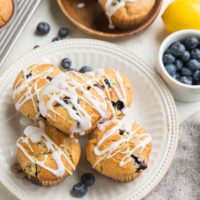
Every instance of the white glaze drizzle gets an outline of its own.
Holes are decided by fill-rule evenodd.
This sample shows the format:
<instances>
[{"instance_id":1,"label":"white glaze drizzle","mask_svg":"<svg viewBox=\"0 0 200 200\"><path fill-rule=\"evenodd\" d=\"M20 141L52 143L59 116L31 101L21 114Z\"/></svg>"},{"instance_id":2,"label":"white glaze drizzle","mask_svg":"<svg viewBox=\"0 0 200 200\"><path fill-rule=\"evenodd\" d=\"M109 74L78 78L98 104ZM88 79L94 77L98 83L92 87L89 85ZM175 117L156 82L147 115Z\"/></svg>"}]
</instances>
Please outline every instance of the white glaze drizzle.
<instances>
[{"instance_id":1,"label":"white glaze drizzle","mask_svg":"<svg viewBox=\"0 0 200 200\"><path fill-rule=\"evenodd\" d=\"M109 28L111 29L115 29L115 28L112 21L112 17L115 12L122 7L125 6L126 2L134 3L135 2L139 0L106 0L105 8L106 14L108 18L109 22ZM99 0L100 3L101 0Z\"/></svg>"},{"instance_id":2,"label":"white glaze drizzle","mask_svg":"<svg viewBox=\"0 0 200 200\"><path fill-rule=\"evenodd\" d=\"M41 72L40 74L28 77L26 76L28 75L37 68L43 64L40 65L35 65L31 67L27 68L25 68L22 70L23 76L23 78L19 79L15 85L15 87L13 90L13 98L15 98L17 94L24 92L24 93L15 104L16 110L18 110L29 100L31 100L34 107L36 113L37 113L35 117L38 118L39 114L36 104L35 99L34 101L35 94L38 100L39 99L40 91L49 83L45 83L47 84L42 86L44 87L37 88L38 80L39 82L40 78L44 78L46 77L54 71L54 69L55 68L51 67ZM19 86L18 86L21 81L23 83ZM33 84L31 83L34 82Z\"/></svg>"},{"instance_id":3,"label":"white glaze drizzle","mask_svg":"<svg viewBox=\"0 0 200 200\"><path fill-rule=\"evenodd\" d=\"M84 134L84 131L90 129L92 126L91 117L84 108L79 105L79 99L87 103L99 113L101 117L101 122L109 118L108 112L107 110L107 106L110 106L113 116L115 116L115 111L113 106L111 100L108 89L106 84L102 81L104 88L106 88L106 93L100 88L95 84L103 77L107 79L111 82L110 78L106 75L105 70L98 70L96 73L92 72L86 74L92 79L87 79L83 77L80 73L74 72L69 73L75 73L75 76L79 78L83 82L81 83L74 78L68 73L62 73L55 77L48 86L45 87L39 97L39 109L43 117L47 117L46 116L50 117L54 120L52 116L48 115L48 111L51 111L65 120L65 118L57 112L55 111L54 106L56 102L62 106L68 113L71 118L79 122L79 125L74 127L71 131L73 133L80 132L78 133ZM119 88L116 85L112 84L114 90L120 101L124 102L124 107L127 107L126 91L123 83L123 79L120 74L117 70L112 70L118 83ZM68 97L70 103L67 104L63 99L64 97ZM44 97L48 96L49 98L48 103L44 102ZM81 91L83 95L78 95L77 90ZM92 94L91 90L95 90L97 95ZM88 85L92 89L87 90ZM101 97L101 101L97 96Z\"/></svg>"},{"instance_id":4,"label":"white glaze drizzle","mask_svg":"<svg viewBox=\"0 0 200 200\"><path fill-rule=\"evenodd\" d=\"M146 145L150 144L152 140L150 134L146 133L137 134L137 131L141 129L142 128L138 126L138 128L134 130L132 130L131 123L129 123L130 119L129 121L125 116L122 120L116 119L110 120L102 124L98 124L98 129L101 131L105 131L108 126L113 123L115 123L115 125L110 128L106 131L102 137L98 142L94 149L94 152L96 156L100 156L100 157L93 166L94 167L100 162L105 159L109 159L119 153L124 154L124 156L121 161L120 159L119 166L122 167L129 162L131 162L131 158L130 157L135 151L139 149L140 153L145 149ZM121 130L126 130L126 132L119 140L115 141L112 142L107 148L103 149L100 148L103 143L108 140L112 136L116 134ZM136 146L132 149L128 146L127 142L133 142Z\"/></svg>"},{"instance_id":5,"label":"white glaze drizzle","mask_svg":"<svg viewBox=\"0 0 200 200\"><path fill-rule=\"evenodd\" d=\"M62 160L63 158L66 160L73 170L75 170L75 166L74 165L70 159L57 145L57 144L52 141L47 135L44 130L44 129L36 127L30 126L28 126L24 131L24 133L25 137L20 137L17 141L17 146L31 162L36 164L45 169L53 174L58 177L62 177L65 174L66 170L69 174L73 174L71 170L66 168ZM23 143L27 144L32 152L33 152L33 148L32 150L30 143L30 139L33 143L44 142L49 152L52 152L52 157L56 163L57 167L57 169L54 169L49 167L45 165L45 163L47 160L48 156L44 156L44 160L42 161L38 160L27 153L26 149L22 146L22 142Z\"/></svg>"}]
</instances>

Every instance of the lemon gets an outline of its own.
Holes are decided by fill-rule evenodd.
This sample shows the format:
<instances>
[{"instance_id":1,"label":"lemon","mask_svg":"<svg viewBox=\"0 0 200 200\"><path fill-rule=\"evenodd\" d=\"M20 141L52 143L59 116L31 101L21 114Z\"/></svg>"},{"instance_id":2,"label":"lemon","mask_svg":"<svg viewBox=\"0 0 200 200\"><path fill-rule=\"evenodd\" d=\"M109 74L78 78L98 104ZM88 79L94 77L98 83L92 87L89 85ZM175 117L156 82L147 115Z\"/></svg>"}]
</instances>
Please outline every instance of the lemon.
<instances>
[{"instance_id":1,"label":"lemon","mask_svg":"<svg viewBox=\"0 0 200 200\"><path fill-rule=\"evenodd\" d=\"M184 29L196 29L200 30L200 0L176 0L170 4L166 9L162 17L167 30L170 32L173 32Z\"/></svg>"}]
</instances>

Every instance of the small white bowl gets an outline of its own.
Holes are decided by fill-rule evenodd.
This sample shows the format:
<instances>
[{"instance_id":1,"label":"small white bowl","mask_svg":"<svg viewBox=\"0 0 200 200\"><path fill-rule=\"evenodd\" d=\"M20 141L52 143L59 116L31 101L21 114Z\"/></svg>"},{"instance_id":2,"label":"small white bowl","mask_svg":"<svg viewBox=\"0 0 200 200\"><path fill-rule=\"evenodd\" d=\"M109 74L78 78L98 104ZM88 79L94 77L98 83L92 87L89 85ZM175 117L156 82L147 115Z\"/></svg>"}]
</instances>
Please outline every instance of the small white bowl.
<instances>
[{"instance_id":1,"label":"small white bowl","mask_svg":"<svg viewBox=\"0 0 200 200\"><path fill-rule=\"evenodd\" d=\"M187 85L175 80L175 79L170 76L166 70L163 63L163 55L167 48L173 43L180 40L184 39L189 36L196 36L200 38L200 31L196 30L183 30L174 33L168 36L163 42L160 47L159 52L158 64L156 69L158 73L159 73L166 83L171 91L175 99L179 101L186 102L192 102L199 101L200 99L200 85Z\"/></svg>"}]
</instances>

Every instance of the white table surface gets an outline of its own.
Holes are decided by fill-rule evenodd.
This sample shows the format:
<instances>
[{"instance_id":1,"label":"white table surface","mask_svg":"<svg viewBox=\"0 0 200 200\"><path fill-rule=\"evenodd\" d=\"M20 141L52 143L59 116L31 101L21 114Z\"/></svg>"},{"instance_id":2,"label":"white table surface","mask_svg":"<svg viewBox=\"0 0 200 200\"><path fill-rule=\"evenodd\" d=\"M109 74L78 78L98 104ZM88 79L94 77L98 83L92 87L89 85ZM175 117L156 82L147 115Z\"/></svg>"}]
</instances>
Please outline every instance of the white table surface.
<instances>
[{"instance_id":1,"label":"white table surface","mask_svg":"<svg viewBox=\"0 0 200 200\"><path fill-rule=\"evenodd\" d=\"M70 30L70 36L66 39L73 38L91 38L91 37L79 31L76 27L72 26L66 18L62 13L58 7L55 0L43 0L23 31L21 35L14 46L9 55L3 64L0 69L0 75L8 69L14 61L15 61L19 58L31 50L36 45L41 45L46 44L53 39L52 38L56 36L58 31L60 27L67 26ZM138 56L154 70L157 63L158 51L161 42L167 35L162 21L160 15L151 26L144 32L125 40L114 42L112 42L116 44ZM199 110L200 102L192 103L186 103L176 102L179 119L180 123L190 115ZM34 34L36 26L41 21L47 21L51 26L51 32L47 36L43 37L39 37ZM0 200L14 200L15 198L2 186L0 186ZM161 13L162 13L165 8L172 0L164 0L164 4Z\"/></svg>"}]
</instances>

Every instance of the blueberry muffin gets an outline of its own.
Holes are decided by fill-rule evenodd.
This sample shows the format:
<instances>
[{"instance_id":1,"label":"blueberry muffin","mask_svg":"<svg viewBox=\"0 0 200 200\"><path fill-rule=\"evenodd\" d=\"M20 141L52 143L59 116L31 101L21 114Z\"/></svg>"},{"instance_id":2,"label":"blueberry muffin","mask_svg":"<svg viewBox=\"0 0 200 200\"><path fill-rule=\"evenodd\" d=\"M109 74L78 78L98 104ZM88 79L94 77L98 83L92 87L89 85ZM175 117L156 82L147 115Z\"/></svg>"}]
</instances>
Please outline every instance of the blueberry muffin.
<instances>
[{"instance_id":1,"label":"blueberry muffin","mask_svg":"<svg viewBox=\"0 0 200 200\"><path fill-rule=\"evenodd\" d=\"M97 129L90 135L90 138L86 145L85 151L87 159L96 170L102 174L120 182L127 182L131 181L142 173L146 169L150 154L151 150L151 137L142 127L135 123L131 124L127 123L126 119L121 120L117 119L113 119L99 125Z\"/></svg>"},{"instance_id":2,"label":"blueberry muffin","mask_svg":"<svg viewBox=\"0 0 200 200\"><path fill-rule=\"evenodd\" d=\"M34 183L38 185L47 186L51 186L56 184L60 182L73 173L79 161L81 151L80 146L78 140L69 138L64 134L60 132L55 128L49 125L40 128L32 126L27 127L24 131L23 135L18 139L17 144L17 159L22 169L30 180Z\"/></svg>"},{"instance_id":3,"label":"blueberry muffin","mask_svg":"<svg viewBox=\"0 0 200 200\"><path fill-rule=\"evenodd\" d=\"M98 80L99 84L103 89L110 106L111 114L112 112L112 117L121 118L126 114L127 109L131 106L132 102L133 91L131 83L127 77L121 72L118 70L111 69L107 68L108 69L100 69L96 71L96 79Z\"/></svg>"},{"instance_id":4,"label":"blueberry muffin","mask_svg":"<svg viewBox=\"0 0 200 200\"><path fill-rule=\"evenodd\" d=\"M39 103L39 109L41 114L49 123L67 134L76 135L82 135L89 132L94 129L99 122L104 121L118 115L122 115L123 110L128 106L130 106L132 99L131 100L132 95L129 82L127 78L119 72L114 70L102 70L98 72L81 73L73 71L66 72L65 74L60 74L56 77L53 80L48 86L44 88L40 96Z\"/></svg>"},{"instance_id":5,"label":"blueberry muffin","mask_svg":"<svg viewBox=\"0 0 200 200\"><path fill-rule=\"evenodd\" d=\"M116 27L122 29L128 29L132 28L140 23L149 16L149 14L151 11L155 3L155 0L99 0L99 2L101 6L108 18L109 22L109 27L112 29Z\"/></svg>"},{"instance_id":6,"label":"blueberry muffin","mask_svg":"<svg viewBox=\"0 0 200 200\"><path fill-rule=\"evenodd\" d=\"M36 120L40 119L40 115L38 103L39 103L39 96L41 91L45 86L49 84L54 77L61 72L58 68L55 67L51 64L40 64L36 65L32 65L28 67L23 69L17 76L14 83L13 88L13 97L16 109L24 115L30 119L35 120Z\"/></svg>"},{"instance_id":7,"label":"blueberry muffin","mask_svg":"<svg viewBox=\"0 0 200 200\"><path fill-rule=\"evenodd\" d=\"M14 0L0 0L0 28L4 26L10 19L12 16L14 8L13 1Z\"/></svg>"}]
</instances>

